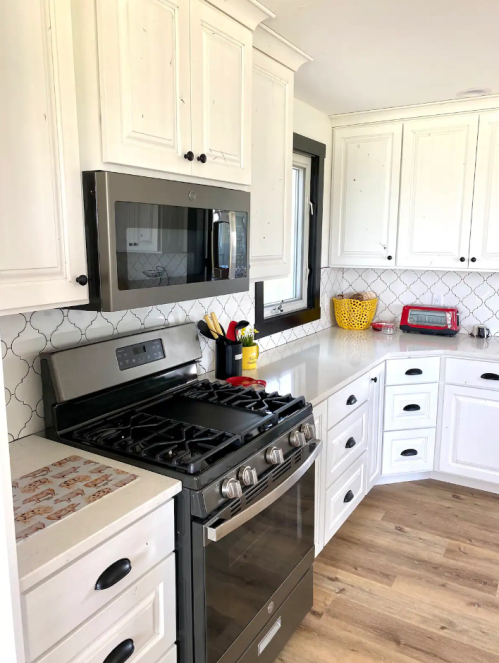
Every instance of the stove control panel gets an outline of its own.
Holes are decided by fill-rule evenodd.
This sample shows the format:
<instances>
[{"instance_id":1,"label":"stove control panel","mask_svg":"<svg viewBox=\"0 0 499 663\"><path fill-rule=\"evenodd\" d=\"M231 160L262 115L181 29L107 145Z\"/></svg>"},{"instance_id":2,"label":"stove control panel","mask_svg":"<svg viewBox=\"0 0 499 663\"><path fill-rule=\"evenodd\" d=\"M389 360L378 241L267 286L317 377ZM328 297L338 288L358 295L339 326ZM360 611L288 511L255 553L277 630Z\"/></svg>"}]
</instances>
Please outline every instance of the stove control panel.
<instances>
[{"instance_id":1,"label":"stove control panel","mask_svg":"<svg viewBox=\"0 0 499 663\"><path fill-rule=\"evenodd\" d=\"M156 339L116 349L116 354L119 370L122 371L156 361L160 360L165 358L165 353L161 339Z\"/></svg>"}]
</instances>

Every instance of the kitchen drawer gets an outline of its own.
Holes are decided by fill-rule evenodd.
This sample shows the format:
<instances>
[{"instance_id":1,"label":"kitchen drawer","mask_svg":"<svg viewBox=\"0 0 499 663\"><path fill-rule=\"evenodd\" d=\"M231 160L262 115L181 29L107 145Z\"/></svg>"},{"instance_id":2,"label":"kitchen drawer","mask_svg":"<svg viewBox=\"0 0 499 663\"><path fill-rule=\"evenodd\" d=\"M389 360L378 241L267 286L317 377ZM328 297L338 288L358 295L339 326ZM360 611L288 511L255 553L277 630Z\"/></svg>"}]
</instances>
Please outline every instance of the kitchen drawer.
<instances>
[{"instance_id":1,"label":"kitchen drawer","mask_svg":"<svg viewBox=\"0 0 499 663\"><path fill-rule=\"evenodd\" d=\"M386 385L393 385L414 384L439 382L440 376L440 357L423 357L421 358L412 358L392 359L386 361Z\"/></svg>"},{"instance_id":2,"label":"kitchen drawer","mask_svg":"<svg viewBox=\"0 0 499 663\"><path fill-rule=\"evenodd\" d=\"M432 427L436 426L438 402L438 384L426 384L422 385L406 385L386 387L385 392L384 430L397 430Z\"/></svg>"},{"instance_id":3,"label":"kitchen drawer","mask_svg":"<svg viewBox=\"0 0 499 663\"><path fill-rule=\"evenodd\" d=\"M175 653L172 661L176 660L175 644L176 636L175 563L175 554L171 553L169 557L154 568L98 613L91 618L39 660L39 663L102 663L113 650L131 649L129 640L133 640L133 663L157 663L158 659L166 653L167 657Z\"/></svg>"},{"instance_id":4,"label":"kitchen drawer","mask_svg":"<svg viewBox=\"0 0 499 663\"><path fill-rule=\"evenodd\" d=\"M337 392L328 399L328 427L330 428L334 426L346 416L355 410L368 400L369 388L369 374L365 374Z\"/></svg>"},{"instance_id":5,"label":"kitchen drawer","mask_svg":"<svg viewBox=\"0 0 499 663\"><path fill-rule=\"evenodd\" d=\"M330 486L367 448L367 432L368 404L365 403L328 432L327 437L326 470L326 488Z\"/></svg>"},{"instance_id":6,"label":"kitchen drawer","mask_svg":"<svg viewBox=\"0 0 499 663\"><path fill-rule=\"evenodd\" d=\"M172 500L130 526L34 588L21 596L26 648L29 660L35 659L91 616L102 608L173 551L174 545L174 509ZM131 565L131 571L120 580L106 589L96 590L95 585L101 574L117 561L128 559ZM90 508L105 508L105 503L100 503Z\"/></svg>"},{"instance_id":7,"label":"kitchen drawer","mask_svg":"<svg viewBox=\"0 0 499 663\"><path fill-rule=\"evenodd\" d=\"M445 364L445 382L460 385L472 387L480 387L495 390L499 390L499 362L479 361L463 359L448 358Z\"/></svg>"},{"instance_id":8,"label":"kitchen drawer","mask_svg":"<svg viewBox=\"0 0 499 663\"><path fill-rule=\"evenodd\" d=\"M383 436L383 450L382 475L396 474L400 473L429 471L433 470L435 445L435 428L386 432Z\"/></svg>"},{"instance_id":9,"label":"kitchen drawer","mask_svg":"<svg viewBox=\"0 0 499 663\"><path fill-rule=\"evenodd\" d=\"M325 542L326 544L354 510L366 494L366 455L364 452L326 492Z\"/></svg>"}]
</instances>

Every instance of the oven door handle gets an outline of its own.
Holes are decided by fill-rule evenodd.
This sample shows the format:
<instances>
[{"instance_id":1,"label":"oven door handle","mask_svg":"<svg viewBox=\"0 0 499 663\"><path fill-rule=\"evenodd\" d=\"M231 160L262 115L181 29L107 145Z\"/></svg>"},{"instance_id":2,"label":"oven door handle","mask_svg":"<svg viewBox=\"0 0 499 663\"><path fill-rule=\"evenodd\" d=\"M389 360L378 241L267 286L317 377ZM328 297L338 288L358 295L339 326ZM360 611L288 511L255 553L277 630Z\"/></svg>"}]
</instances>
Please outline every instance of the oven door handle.
<instances>
[{"instance_id":1,"label":"oven door handle","mask_svg":"<svg viewBox=\"0 0 499 663\"><path fill-rule=\"evenodd\" d=\"M293 486L298 482L314 463L322 450L322 442L319 441L316 447L304 463L290 476L269 493L240 513L234 517L225 521L217 527L204 526L204 547L211 542L218 542L267 508L281 497Z\"/></svg>"},{"instance_id":2,"label":"oven door handle","mask_svg":"<svg viewBox=\"0 0 499 663\"><path fill-rule=\"evenodd\" d=\"M229 262L229 279L235 279L236 275L237 244L237 230L236 215L235 211L230 211L229 214L230 243Z\"/></svg>"}]
</instances>

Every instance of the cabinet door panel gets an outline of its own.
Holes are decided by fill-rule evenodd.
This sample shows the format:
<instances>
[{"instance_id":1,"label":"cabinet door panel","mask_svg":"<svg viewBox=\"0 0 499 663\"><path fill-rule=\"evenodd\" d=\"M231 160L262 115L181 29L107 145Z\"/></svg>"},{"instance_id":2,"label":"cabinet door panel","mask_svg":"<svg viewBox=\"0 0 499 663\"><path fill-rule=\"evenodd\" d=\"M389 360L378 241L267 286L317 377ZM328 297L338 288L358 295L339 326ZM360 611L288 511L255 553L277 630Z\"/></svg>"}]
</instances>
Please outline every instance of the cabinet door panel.
<instances>
[{"instance_id":1,"label":"cabinet door panel","mask_svg":"<svg viewBox=\"0 0 499 663\"><path fill-rule=\"evenodd\" d=\"M191 0L192 145L196 158L193 163L193 175L243 184L250 184L251 96L252 32L217 10L197 0ZM206 163L196 160L200 154L206 155Z\"/></svg>"},{"instance_id":2,"label":"cabinet door panel","mask_svg":"<svg viewBox=\"0 0 499 663\"><path fill-rule=\"evenodd\" d=\"M82 211L81 177L79 161L70 0L33 0L28 11L22 3L2 3L0 15L0 96L5 101L0 106L0 169L4 186L0 196L0 313L48 308L69 304L80 304L88 301L88 289L77 284L74 278L87 272Z\"/></svg>"},{"instance_id":3,"label":"cabinet door panel","mask_svg":"<svg viewBox=\"0 0 499 663\"><path fill-rule=\"evenodd\" d=\"M470 245L470 258L476 258L476 262L470 262L470 268L480 270L499 269L499 112L480 113L480 126L479 131L473 207L473 212Z\"/></svg>"},{"instance_id":4,"label":"cabinet door panel","mask_svg":"<svg viewBox=\"0 0 499 663\"><path fill-rule=\"evenodd\" d=\"M447 385L445 389L440 464L441 471L491 482L499 484L499 447L498 443L499 417L499 392Z\"/></svg>"},{"instance_id":5,"label":"cabinet door panel","mask_svg":"<svg viewBox=\"0 0 499 663\"><path fill-rule=\"evenodd\" d=\"M334 136L331 248L330 262L331 266L391 266L387 256L395 256L396 242L401 153L402 123L391 123L368 127L352 127L335 129Z\"/></svg>"},{"instance_id":6,"label":"cabinet door panel","mask_svg":"<svg viewBox=\"0 0 499 663\"><path fill-rule=\"evenodd\" d=\"M261 52L253 50L253 113L252 136L252 161L259 166L254 169L252 180L251 207L251 279L288 276L291 266L291 191L293 140L292 120L294 76L293 72Z\"/></svg>"},{"instance_id":7,"label":"cabinet door panel","mask_svg":"<svg viewBox=\"0 0 499 663\"><path fill-rule=\"evenodd\" d=\"M101 89L102 141L103 161L131 165L146 168L191 174L191 163L182 156L190 147L190 80L189 47L189 6L187 0L97 0L97 13L99 52L99 73Z\"/></svg>"},{"instance_id":8,"label":"cabinet door panel","mask_svg":"<svg viewBox=\"0 0 499 663\"><path fill-rule=\"evenodd\" d=\"M398 244L396 263L398 267L443 268L458 268L467 267L469 244L478 122L478 114L463 114L454 116L422 119L404 123L404 130ZM466 257L462 263L460 257Z\"/></svg>"},{"instance_id":9,"label":"cabinet door panel","mask_svg":"<svg viewBox=\"0 0 499 663\"><path fill-rule=\"evenodd\" d=\"M383 425L384 394L385 372L385 362L370 372L369 403L369 424L367 463L367 491L369 491L376 483L381 473L382 451Z\"/></svg>"}]
</instances>

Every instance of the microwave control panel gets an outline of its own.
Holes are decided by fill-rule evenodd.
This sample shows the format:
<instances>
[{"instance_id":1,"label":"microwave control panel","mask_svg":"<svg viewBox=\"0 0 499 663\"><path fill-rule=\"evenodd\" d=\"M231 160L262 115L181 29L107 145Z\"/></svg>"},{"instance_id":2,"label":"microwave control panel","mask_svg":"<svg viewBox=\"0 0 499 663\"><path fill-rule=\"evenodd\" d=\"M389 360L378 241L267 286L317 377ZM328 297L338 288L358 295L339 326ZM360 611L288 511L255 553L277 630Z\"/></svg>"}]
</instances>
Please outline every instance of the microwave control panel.
<instances>
[{"instance_id":1,"label":"microwave control panel","mask_svg":"<svg viewBox=\"0 0 499 663\"><path fill-rule=\"evenodd\" d=\"M160 339L156 339L116 349L116 354L119 370L122 371L156 361L166 358L162 342Z\"/></svg>"}]
</instances>

